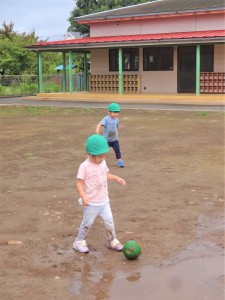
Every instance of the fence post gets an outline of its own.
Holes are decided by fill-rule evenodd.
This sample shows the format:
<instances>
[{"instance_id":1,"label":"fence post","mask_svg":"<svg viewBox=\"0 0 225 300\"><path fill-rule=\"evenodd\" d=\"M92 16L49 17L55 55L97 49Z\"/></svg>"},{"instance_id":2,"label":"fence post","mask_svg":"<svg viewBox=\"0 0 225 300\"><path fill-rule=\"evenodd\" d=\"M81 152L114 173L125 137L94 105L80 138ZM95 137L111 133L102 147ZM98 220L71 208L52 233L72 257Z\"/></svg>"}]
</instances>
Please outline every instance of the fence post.
<instances>
[{"instance_id":1,"label":"fence post","mask_svg":"<svg viewBox=\"0 0 225 300\"><path fill-rule=\"evenodd\" d=\"M80 73L76 76L79 76L77 78L77 82L78 90L81 91L81 74Z\"/></svg>"}]
</instances>

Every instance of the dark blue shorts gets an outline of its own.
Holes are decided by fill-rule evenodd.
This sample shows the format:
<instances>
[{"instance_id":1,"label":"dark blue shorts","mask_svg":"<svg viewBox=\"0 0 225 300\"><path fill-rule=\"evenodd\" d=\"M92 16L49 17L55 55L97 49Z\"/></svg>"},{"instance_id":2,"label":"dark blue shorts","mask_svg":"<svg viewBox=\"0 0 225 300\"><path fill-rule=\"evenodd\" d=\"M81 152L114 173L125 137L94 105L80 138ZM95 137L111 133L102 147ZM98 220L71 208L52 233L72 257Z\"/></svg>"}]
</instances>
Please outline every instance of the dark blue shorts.
<instances>
[{"instance_id":1,"label":"dark blue shorts","mask_svg":"<svg viewBox=\"0 0 225 300\"><path fill-rule=\"evenodd\" d=\"M120 145L118 140L112 142L108 142L109 147L112 147L115 153L116 157L116 159L121 159Z\"/></svg>"}]
</instances>

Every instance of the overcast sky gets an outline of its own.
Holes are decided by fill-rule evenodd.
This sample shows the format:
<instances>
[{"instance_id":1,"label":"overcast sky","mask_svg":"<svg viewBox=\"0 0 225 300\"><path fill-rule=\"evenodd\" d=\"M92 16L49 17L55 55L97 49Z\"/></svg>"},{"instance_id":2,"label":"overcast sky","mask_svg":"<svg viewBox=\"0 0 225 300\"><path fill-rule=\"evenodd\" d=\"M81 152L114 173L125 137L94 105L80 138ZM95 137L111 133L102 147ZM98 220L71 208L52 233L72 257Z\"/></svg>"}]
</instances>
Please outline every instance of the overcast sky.
<instances>
[{"instance_id":1,"label":"overcast sky","mask_svg":"<svg viewBox=\"0 0 225 300\"><path fill-rule=\"evenodd\" d=\"M14 30L20 33L24 32L29 33L34 29L37 37L38 35L40 38L55 37L62 37L65 35L70 24L67 20L70 16L71 11L75 8L76 0L0 0L0 22L1 28L4 21L8 24L12 21L14 22Z\"/></svg>"}]
</instances>

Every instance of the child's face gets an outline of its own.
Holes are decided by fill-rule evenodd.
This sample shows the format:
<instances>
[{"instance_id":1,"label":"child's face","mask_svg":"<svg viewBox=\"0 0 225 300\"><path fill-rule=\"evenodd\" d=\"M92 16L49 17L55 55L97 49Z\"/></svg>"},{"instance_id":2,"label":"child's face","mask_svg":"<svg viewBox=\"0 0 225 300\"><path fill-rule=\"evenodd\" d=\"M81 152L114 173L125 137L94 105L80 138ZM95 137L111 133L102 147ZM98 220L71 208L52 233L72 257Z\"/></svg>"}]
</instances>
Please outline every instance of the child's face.
<instances>
[{"instance_id":1,"label":"child's face","mask_svg":"<svg viewBox=\"0 0 225 300\"><path fill-rule=\"evenodd\" d=\"M121 112L117 111L113 112L109 111L108 114L113 118L118 118L119 117L119 113Z\"/></svg>"},{"instance_id":2,"label":"child's face","mask_svg":"<svg viewBox=\"0 0 225 300\"><path fill-rule=\"evenodd\" d=\"M99 164L104 160L105 160L107 155L105 154L98 155L96 156L88 154L89 158L91 162L98 165Z\"/></svg>"}]
</instances>

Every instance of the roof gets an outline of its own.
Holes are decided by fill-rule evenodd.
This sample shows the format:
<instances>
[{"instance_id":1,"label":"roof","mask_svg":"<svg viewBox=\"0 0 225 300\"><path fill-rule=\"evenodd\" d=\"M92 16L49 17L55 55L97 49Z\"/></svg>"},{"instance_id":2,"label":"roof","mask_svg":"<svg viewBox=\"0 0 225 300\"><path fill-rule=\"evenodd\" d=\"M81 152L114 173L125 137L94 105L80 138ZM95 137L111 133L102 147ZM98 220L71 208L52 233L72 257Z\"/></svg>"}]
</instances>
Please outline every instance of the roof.
<instances>
[{"instance_id":1,"label":"roof","mask_svg":"<svg viewBox=\"0 0 225 300\"><path fill-rule=\"evenodd\" d=\"M53 69L58 71L60 70L63 70L63 65L62 64L58 66ZM74 64L72 64L72 68L78 67ZM69 67L67 64L66 69L69 69Z\"/></svg>"},{"instance_id":2,"label":"roof","mask_svg":"<svg viewBox=\"0 0 225 300\"><path fill-rule=\"evenodd\" d=\"M109 48L122 46L123 47L147 46L157 44L169 44L171 45L184 43L188 44L199 43L213 43L217 42L220 43L225 41L225 30L211 30L209 31L201 31L185 32L163 33L152 34L130 35L114 36L92 37L83 38L70 40L66 40L50 42L39 42L34 45L27 47L28 49L33 50L51 50L64 49L66 50L71 49L75 50L78 49L82 50L86 49L103 48Z\"/></svg>"},{"instance_id":3,"label":"roof","mask_svg":"<svg viewBox=\"0 0 225 300\"><path fill-rule=\"evenodd\" d=\"M156 0L152 1L146 3L134 5L126 7L110 10L105 11L77 17L73 19L79 23L87 23L87 25L90 21L99 20L106 20L118 18L125 18L137 16L142 17L146 16L179 13L202 12L220 10L225 10L225 4L224 0Z\"/></svg>"},{"instance_id":4,"label":"roof","mask_svg":"<svg viewBox=\"0 0 225 300\"><path fill-rule=\"evenodd\" d=\"M67 32L64 36L64 40L71 39L79 38L80 37L80 33L78 32L74 32L71 31Z\"/></svg>"}]
</instances>

